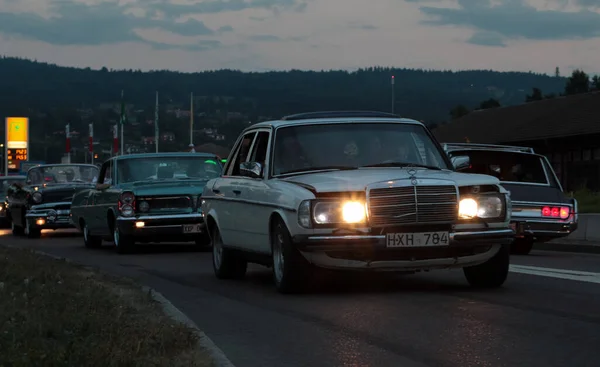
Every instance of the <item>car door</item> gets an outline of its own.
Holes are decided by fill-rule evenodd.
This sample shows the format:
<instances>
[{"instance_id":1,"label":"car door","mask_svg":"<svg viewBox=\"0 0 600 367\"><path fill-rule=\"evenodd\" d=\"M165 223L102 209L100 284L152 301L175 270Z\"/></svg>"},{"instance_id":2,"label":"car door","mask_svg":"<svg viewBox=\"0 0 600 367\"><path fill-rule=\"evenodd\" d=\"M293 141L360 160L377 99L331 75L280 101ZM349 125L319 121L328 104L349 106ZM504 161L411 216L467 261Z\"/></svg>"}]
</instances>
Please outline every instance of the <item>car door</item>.
<instances>
[{"instance_id":1,"label":"car door","mask_svg":"<svg viewBox=\"0 0 600 367\"><path fill-rule=\"evenodd\" d=\"M91 232L96 235L105 235L108 230L107 226L106 211L106 205L103 205L102 196L107 189L98 189L97 187L90 191L90 194L88 198L88 203L86 207L85 215L86 221L88 217L89 219L88 225ZM98 184L103 185L112 185L113 183L114 159L110 159L102 165L98 179Z\"/></svg>"},{"instance_id":2,"label":"car door","mask_svg":"<svg viewBox=\"0 0 600 367\"><path fill-rule=\"evenodd\" d=\"M272 196L265 181L265 174L267 171L265 166L268 161L268 156L271 133L269 128L263 128L258 130L248 155L245 162L254 163L259 163L262 168L262 174L260 178L256 178L244 176L239 172L235 180L232 181L233 190L237 193L239 210L240 215L235 216L236 238L243 242L244 247L251 249L253 251L264 253L270 253L269 230L269 217L272 210Z\"/></svg>"},{"instance_id":3,"label":"car door","mask_svg":"<svg viewBox=\"0 0 600 367\"><path fill-rule=\"evenodd\" d=\"M245 162L247 158L256 133L256 131L249 131L239 138L234 148L232 157L228 161L224 169L223 176L217 179L211 189L217 200L212 200L212 205L217 214L220 233L224 244L231 246L238 247L242 246L244 242L239 231L236 230L236 217L242 215L248 215L244 213L240 213L241 207L239 199L240 190L235 184L239 178L239 167L240 163Z\"/></svg>"}]
</instances>

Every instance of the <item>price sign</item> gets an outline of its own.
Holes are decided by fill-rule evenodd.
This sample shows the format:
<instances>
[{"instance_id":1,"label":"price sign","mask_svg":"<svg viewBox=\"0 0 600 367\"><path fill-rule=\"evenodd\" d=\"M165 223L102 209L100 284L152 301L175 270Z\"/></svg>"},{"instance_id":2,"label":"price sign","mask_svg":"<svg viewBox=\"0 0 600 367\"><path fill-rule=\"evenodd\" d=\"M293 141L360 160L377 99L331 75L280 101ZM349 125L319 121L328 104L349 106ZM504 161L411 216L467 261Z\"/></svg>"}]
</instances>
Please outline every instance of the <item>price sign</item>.
<instances>
[{"instance_id":1,"label":"price sign","mask_svg":"<svg viewBox=\"0 0 600 367\"><path fill-rule=\"evenodd\" d=\"M10 170L18 170L22 162L28 161L29 131L29 119L25 117L7 117L5 126L6 130L6 167Z\"/></svg>"}]
</instances>

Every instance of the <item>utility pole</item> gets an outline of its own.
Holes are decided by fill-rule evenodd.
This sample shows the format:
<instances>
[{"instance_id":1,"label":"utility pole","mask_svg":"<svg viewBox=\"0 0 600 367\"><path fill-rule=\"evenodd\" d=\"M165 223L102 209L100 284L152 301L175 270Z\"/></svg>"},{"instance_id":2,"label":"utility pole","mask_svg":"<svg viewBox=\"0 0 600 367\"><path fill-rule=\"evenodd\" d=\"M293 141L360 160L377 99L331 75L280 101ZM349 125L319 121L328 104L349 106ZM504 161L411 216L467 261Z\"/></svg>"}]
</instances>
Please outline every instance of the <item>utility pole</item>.
<instances>
[{"instance_id":1,"label":"utility pole","mask_svg":"<svg viewBox=\"0 0 600 367\"><path fill-rule=\"evenodd\" d=\"M392 99L391 104L391 111L393 115L395 111L395 78L393 74L391 77L391 86L392 90L391 95Z\"/></svg>"}]
</instances>

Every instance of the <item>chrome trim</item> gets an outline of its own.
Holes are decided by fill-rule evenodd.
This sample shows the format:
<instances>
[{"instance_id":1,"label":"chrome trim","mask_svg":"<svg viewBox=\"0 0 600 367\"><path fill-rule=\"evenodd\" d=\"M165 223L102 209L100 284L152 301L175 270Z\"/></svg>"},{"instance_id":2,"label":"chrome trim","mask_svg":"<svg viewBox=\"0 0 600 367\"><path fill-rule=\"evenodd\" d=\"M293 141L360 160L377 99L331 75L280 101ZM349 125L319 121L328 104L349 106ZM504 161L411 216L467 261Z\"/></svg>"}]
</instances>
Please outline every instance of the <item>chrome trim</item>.
<instances>
[{"instance_id":1,"label":"chrome trim","mask_svg":"<svg viewBox=\"0 0 600 367\"><path fill-rule=\"evenodd\" d=\"M189 214L183 214L161 215L143 215L136 217L124 217L120 216L116 218L119 221L146 221L150 220L173 219L193 219L204 218L204 213L191 213Z\"/></svg>"},{"instance_id":2,"label":"chrome trim","mask_svg":"<svg viewBox=\"0 0 600 367\"><path fill-rule=\"evenodd\" d=\"M506 236L509 237L515 234L513 230L509 228L506 229L479 231L449 232L450 241L474 240ZM377 240L381 241L386 239L386 235L348 235L334 236L329 235L325 236L309 236L308 241L351 241L356 240L360 241L365 240Z\"/></svg>"},{"instance_id":3,"label":"chrome trim","mask_svg":"<svg viewBox=\"0 0 600 367\"><path fill-rule=\"evenodd\" d=\"M133 229L137 231L147 229L155 229L176 228L181 228L186 225L199 225L204 229L206 224L202 223L181 223L183 224L167 225L155 225L157 226L151 225ZM199 232L191 232L188 234L201 233Z\"/></svg>"},{"instance_id":4,"label":"chrome trim","mask_svg":"<svg viewBox=\"0 0 600 367\"><path fill-rule=\"evenodd\" d=\"M415 206L416 221L414 222L397 224L398 223L391 224L377 225L377 227L384 227L408 225L423 224L441 224L454 223L458 218L458 205L460 198L459 189L454 180L446 179L425 179L412 176L411 177L402 179L389 180L373 183L367 186L366 191L366 204L367 220L370 225L371 223L371 204L371 190L376 189L387 189L407 187L413 187L413 191L414 203L410 203ZM456 198L456 216L454 219L445 221L432 221L420 222L418 216L418 204L419 206L417 191L417 187L422 187L424 186L433 187L438 186L442 187L453 186L455 190ZM416 184L411 183L412 180L416 180Z\"/></svg>"},{"instance_id":5,"label":"chrome trim","mask_svg":"<svg viewBox=\"0 0 600 367\"><path fill-rule=\"evenodd\" d=\"M49 203L34 205L29 209L33 211L36 210L52 209L56 206L60 206L71 205L71 202L52 202L54 203Z\"/></svg>"},{"instance_id":6,"label":"chrome trim","mask_svg":"<svg viewBox=\"0 0 600 367\"><path fill-rule=\"evenodd\" d=\"M44 212L30 211L26 213L25 217L29 218L34 217L47 217L50 211L49 209L48 211ZM57 220L62 217L70 216L71 212L70 210L56 210L56 216Z\"/></svg>"},{"instance_id":7,"label":"chrome trim","mask_svg":"<svg viewBox=\"0 0 600 367\"><path fill-rule=\"evenodd\" d=\"M514 209L514 206L523 206L527 205L538 206L544 207L542 206L554 206L558 207L563 206L567 206L572 207L573 205L574 204L566 203L544 202L538 202L522 201L518 201L512 200L513 206Z\"/></svg>"},{"instance_id":8,"label":"chrome trim","mask_svg":"<svg viewBox=\"0 0 600 367\"><path fill-rule=\"evenodd\" d=\"M371 261L365 261L345 259L337 259L330 257L324 252L301 252L306 259L319 267L335 269L372 270L391 271L395 270L404 271L431 269L456 268L478 265L492 258L500 249L502 245L496 244L491 247L488 251L478 254L469 256L435 259L419 260Z\"/></svg>"},{"instance_id":9,"label":"chrome trim","mask_svg":"<svg viewBox=\"0 0 600 367\"><path fill-rule=\"evenodd\" d=\"M444 151L452 150L453 147L458 148L456 150L463 150L470 149L474 150L483 149L491 149L503 151L518 151L518 152L535 154L534 148L528 147L514 146L504 145L482 144L472 143L443 143Z\"/></svg>"}]
</instances>

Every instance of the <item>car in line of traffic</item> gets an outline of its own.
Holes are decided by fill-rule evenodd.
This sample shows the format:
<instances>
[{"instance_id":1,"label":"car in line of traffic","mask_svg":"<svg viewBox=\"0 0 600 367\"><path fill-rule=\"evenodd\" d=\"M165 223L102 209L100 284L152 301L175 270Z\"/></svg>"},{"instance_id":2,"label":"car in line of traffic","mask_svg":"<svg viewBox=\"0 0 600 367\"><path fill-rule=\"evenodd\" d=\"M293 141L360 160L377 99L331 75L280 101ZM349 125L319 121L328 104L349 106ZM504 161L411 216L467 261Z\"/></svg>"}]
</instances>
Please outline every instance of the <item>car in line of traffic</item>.
<instances>
[{"instance_id":1,"label":"car in line of traffic","mask_svg":"<svg viewBox=\"0 0 600 367\"><path fill-rule=\"evenodd\" d=\"M82 232L85 246L91 248L100 247L103 240L113 241L118 253L128 253L135 249L135 243L194 242L196 246L207 246L208 241L199 199L204 185L208 180L221 175L222 165L217 156L205 153L149 153L117 156L106 161L101 166L82 164L49 164L37 166L29 170L23 183L14 183L9 187L6 201L8 206L7 215L11 223L14 235L25 235L30 238L38 238L43 229L77 228Z\"/></svg>"},{"instance_id":2,"label":"car in line of traffic","mask_svg":"<svg viewBox=\"0 0 600 367\"><path fill-rule=\"evenodd\" d=\"M512 203L511 225L516 234L511 249L514 254L528 255L536 242L546 242L554 239L563 238L574 232L578 226L578 209L577 200L568 196L564 191L551 164L545 156L536 153L532 148L511 146L467 143L444 143L444 149L451 158L457 156L468 156L471 164L462 168L461 172L491 175L498 178L502 187L509 191Z\"/></svg>"},{"instance_id":3,"label":"car in line of traffic","mask_svg":"<svg viewBox=\"0 0 600 367\"><path fill-rule=\"evenodd\" d=\"M249 262L271 267L276 290L283 293L296 292L311 284L312 275L321 269L368 271L391 271L407 273L437 269L462 268L467 281L475 287L499 287L505 282L509 268L511 243L515 234L511 227L511 202L507 191L494 176L456 172L470 165L469 155L449 157L427 128L420 122L381 112L333 112L295 114L275 121L260 122L245 129L238 138L224 168L223 175L207 182L202 195L202 208L212 245L214 273L220 279L239 279L245 276Z\"/></svg>"}]
</instances>

